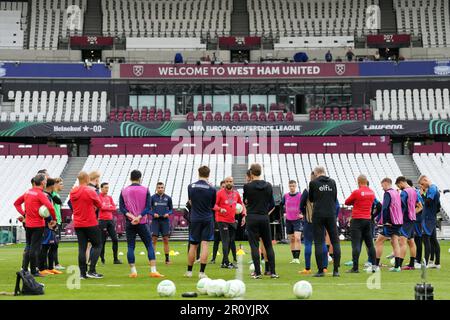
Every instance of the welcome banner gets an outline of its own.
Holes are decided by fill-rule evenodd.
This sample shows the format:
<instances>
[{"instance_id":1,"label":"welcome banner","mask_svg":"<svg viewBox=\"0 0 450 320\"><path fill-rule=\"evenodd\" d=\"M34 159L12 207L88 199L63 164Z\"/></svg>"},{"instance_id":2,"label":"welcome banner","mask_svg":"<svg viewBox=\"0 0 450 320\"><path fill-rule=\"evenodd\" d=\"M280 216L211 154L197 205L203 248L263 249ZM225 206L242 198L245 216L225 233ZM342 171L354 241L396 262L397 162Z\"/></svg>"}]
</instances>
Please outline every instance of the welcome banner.
<instances>
[{"instance_id":1,"label":"welcome banner","mask_svg":"<svg viewBox=\"0 0 450 320\"><path fill-rule=\"evenodd\" d=\"M302 63L270 63L248 64L184 64L120 64L120 77L131 79L156 79L160 80L185 79L197 80L204 79L287 79L322 78L332 78L336 79L343 78L376 77L410 77L431 76L450 77L450 61L445 61L362 61L364 62L338 63L316 63L312 62Z\"/></svg>"},{"instance_id":2,"label":"welcome banner","mask_svg":"<svg viewBox=\"0 0 450 320\"><path fill-rule=\"evenodd\" d=\"M120 67L120 78L165 79L256 79L291 78L311 78L334 77L353 77L359 75L359 64L353 63L275 63L271 64L206 64L197 65L191 64L122 64Z\"/></svg>"}]
</instances>

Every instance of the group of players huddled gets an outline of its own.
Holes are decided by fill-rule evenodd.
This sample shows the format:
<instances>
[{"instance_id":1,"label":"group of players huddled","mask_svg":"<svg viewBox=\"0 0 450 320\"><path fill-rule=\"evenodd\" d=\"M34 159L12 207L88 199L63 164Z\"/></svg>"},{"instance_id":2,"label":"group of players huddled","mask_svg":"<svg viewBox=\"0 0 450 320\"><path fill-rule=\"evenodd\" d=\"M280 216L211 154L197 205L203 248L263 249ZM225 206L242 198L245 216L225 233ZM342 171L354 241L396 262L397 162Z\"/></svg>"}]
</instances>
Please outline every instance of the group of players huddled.
<instances>
[{"instance_id":1,"label":"group of players huddled","mask_svg":"<svg viewBox=\"0 0 450 320\"><path fill-rule=\"evenodd\" d=\"M440 209L439 191L426 175L420 176L417 190L411 181L401 176L396 179L395 186L390 178L384 178L380 183L385 192L382 202L378 201L365 175L360 175L357 180L358 187L345 201L346 206L352 207L350 226L352 249L352 267L347 273L359 273L359 258L363 242L367 248L368 260L365 266L367 272L379 272L384 243L389 238L392 245L393 272L418 268L424 260L428 268L440 268L440 249L436 234L437 213ZM243 186L243 198L234 187L233 177L226 177L218 190L208 182L210 170L206 165L198 168L198 180L188 186L187 219L189 223L189 241L186 277L193 277L193 267L196 262L200 263L199 278L207 277L205 270L208 263L209 242L214 241L213 258L209 263L215 263L219 242L222 241L222 268L231 269L237 268L235 239L238 221L245 230L250 247L254 270L250 276L254 279L262 279L261 258L265 263L265 275L275 279L279 277L275 268L275 259L269 217L275 207L272 185L262 179L262 166L254 163L247 172L247 183ZM338 277L341 257L340 241L337 228L337 218L341 209L337 199L337 188L335 180L327 176L324 168L318 165L311 174L309 186L300 194L296 180L289 181L289 192L282 197L280 208L284 214L286 231L289 238L293 264L299 264L303 232L305 267L299 274L311 275L311 258L313 243L318 271L313 276L323 277L327 272L329 262L333 262L333 276ZM64 188L62 178L51 179L46 170L41 170L31 181L32 187L14 202L26 231L26 244L21 268L38 277L60 273L65 269L58 262L58 245L61 227L61 200L58 193ZM105 243L108 235L112 241L114 264L122 264L118 257L118 241L113 214L117 209L112 197L108 195L109 186L107 182L100 183L100 173L96 171L88 173L82 171L78 175L78 185L71 190L69 204L73 214L73 223L78 241L78 261L81 279L104 277L95 270L99 258L105 264ZM125 217L126 223L127 259L130 269L129 277L136 278L138 274L135 263L135 247L137 234L144 243L150 267L149 277L162 278L156 267L155 247L160 235L163 239L166 264L171 264L169 253L170 217L173 213L172 198L165 193L165 185L161 182L157 182L155 194L151 195L149 188L141 184L142 172L134 169L130 175L130 184L120 192L119 210ZM41 206L46 206L50 214L46 219L39 214ZM409 246L410 263L402 266ZM231 250L233 257L233 263L228 258ZM422 260L422 246L426 249ZM375 244L373 239L379 229ZM237 211L237 204L243 209Z\"/></svg>"}]
</instances>

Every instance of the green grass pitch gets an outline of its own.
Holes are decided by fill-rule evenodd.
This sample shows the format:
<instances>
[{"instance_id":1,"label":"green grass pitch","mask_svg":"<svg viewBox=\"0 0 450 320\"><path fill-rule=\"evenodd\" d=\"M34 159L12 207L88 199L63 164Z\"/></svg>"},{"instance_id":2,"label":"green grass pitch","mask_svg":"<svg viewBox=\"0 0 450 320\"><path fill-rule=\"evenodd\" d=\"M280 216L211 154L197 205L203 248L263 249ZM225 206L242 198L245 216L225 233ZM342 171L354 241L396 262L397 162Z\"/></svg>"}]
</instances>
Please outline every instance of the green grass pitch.
<instances>
[{"instance_id":1,"label":"green grass pitch","mask_svg":"<svg viewBox=\"0 0 450 320\"><path fill-rule=\"evenodd\" d=\"M312 283L313 289L312 299L338 300L343 299L383 299L387 300L400 299L414 299L414 286L421 281L420 271L403 271L399 273L390 273L385 266L380 273L380 281L381 289L368 289L367 284L368 278L373 275L363 272L359 274L348 274L344 271L350 269L342 264L351 259L351 245L347 240L341 243L342 249L341 278L334 278L329 274L324 278L314 278L310 276L301 276L296 272L304 267L303 251L300 265L289 264L291 257L289 246L281 244L275 245L278 279L265 278L261 280L252 280L249 275L249 263L250 258L248 242L241 242L246 253L243 257L243 280L246 284L247 292L244 299L262 300L295 299L292 292L293 285L300 280L306 280ZM148 277L149 268L145 256L139 254L144 250L142 243L136 247L136 260L139 277L135 279L128 278L129 269L127 264L113 266L110 242L106 250L106 265L98 264L97 272L104 274L104 279L89 279L81 281L81 288L69 290L67 286L69 274L53 275L38 279L46 286L45 295L33 297L20 297L0 296L0 300L11 299L39 299L62 300L78 299L83 300L101 299L124 300L161 299L156 292L157 285L161 280ZM168 266L163 263L164 255L157 255L159 271L176 284L177 292L173 299L180 299L183 292L196 291L197 276L200 265L194 265L194 277L190 279L183 278L186 267L186 254L187 248L185 242L171 242L171 249L179 251L180 255L172 257L173 264ZM0 246L0 291L12 292L15 284L15 272L20 269L23 245ZM434 287L435 299L450 299L450 242L441 241L441 270L428 270L427 279ZM76 243L62 243L59 252L61 262L65 267L77 264L77 250ZM220 264L207 265L206 273L210 278L230 280L236 278L236 271L220 269ZM125 254L119 258L126 264L126 242L119 242L119 251ZM385 243L384 257L391 252L389 243ZM364 263L367 256L364 249L359 262ZM157 251L162 252L162 244L158 243ZM315 269L314 254L312 260L313 272ZM200 296L196 299L208 299L208 296ZM389 264L388 260L383 258L382 263ZM221 255L216 259L221 261ZM372 278L372 285L376 279Z\"/></svg>"}]
</instances>

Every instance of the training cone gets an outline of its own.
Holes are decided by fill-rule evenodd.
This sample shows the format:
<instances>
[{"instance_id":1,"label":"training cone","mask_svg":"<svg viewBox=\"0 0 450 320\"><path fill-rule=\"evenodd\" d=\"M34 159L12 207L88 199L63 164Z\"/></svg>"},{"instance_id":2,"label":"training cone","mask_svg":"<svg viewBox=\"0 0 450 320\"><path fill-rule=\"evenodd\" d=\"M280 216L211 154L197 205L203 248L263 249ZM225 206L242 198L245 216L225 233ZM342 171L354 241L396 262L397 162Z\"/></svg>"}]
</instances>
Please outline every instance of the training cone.
<instances>
[{"instance_id":1,"label":"training cone","mask_svg":"<svg viewBox=\"0 0 450 320\"><path fill-rule=\"evenodd\" d=\"M120 253L117 255L122 256L125 254L123 252L118 252Z\"/></svg>"},{"instance_id":2,"label":"training cone","mask_svg":"<svg viewBox=\"0 0 450 320\"><path fill-rule=\"evenodd\" d=\"M162 254L159 252L154 253L157 255L158 255Z\"/></svg>"},{"instance_id":3,"label":"training cone","mask_svg":"<svg viewBox=\"0 0 450 320\"><path fill-rule=\"evenodd\" d=\"M145 255L145 252L142 251L141 250L140 255Z\"/></svg>"},{"instance_id":4,"label":"training cone","mask_svg":"<svg viewBox=\"0 0 450 320\"><path fill-rule=\"evenodd\" d=\"M175 256L177 256L181 253L177 251L176 251L175 254Z\"/></svg>"},{"instance_id":5,"label":"training cone","mask_svg":"<svg viewBox=\"0 0 450 320\"><path fill-rule=\"evenodd\" d=\"M174 250L170 250L169 252L169 256L175 256L176 255Z\"/></svg>"},{"instance_id":6,"label":"training cone","mask_svg":"<svg viewBox=\"0 0 450 320\"><path fill-rule=\"evenodd\" d=\"M244 250L243 249L239 249L236 254L240 256L243 255L245 255L246 254Z\"/></svg>"}]
</instances>

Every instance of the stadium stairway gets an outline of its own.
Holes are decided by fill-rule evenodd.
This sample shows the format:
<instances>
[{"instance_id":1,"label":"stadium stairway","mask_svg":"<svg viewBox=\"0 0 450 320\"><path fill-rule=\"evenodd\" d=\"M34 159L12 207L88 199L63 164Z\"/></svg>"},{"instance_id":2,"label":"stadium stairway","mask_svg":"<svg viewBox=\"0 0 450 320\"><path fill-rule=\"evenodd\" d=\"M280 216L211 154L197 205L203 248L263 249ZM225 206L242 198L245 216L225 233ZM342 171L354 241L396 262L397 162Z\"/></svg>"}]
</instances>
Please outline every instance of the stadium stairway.
<instances>
[{"instance_id":1,"label":"stadium stairway","mask_svg":"<svg viewBox=\"0 0 450 320\"><path fill-rule=\"evenodd\" d=\"M234 162L232 166L232 175L234 179L234 184L237 185L244 185L246 182L246 178L245 180L247 170L248 168L247 159L246 161L245 156L242 160L241 158L235 157Z\"/></svg>"},{"instance_id":2,"label":"stadium stairway","mask_svg":"<svg viewBox=\"0 0 450 320\"><path fill-rule=\"evenodd\" d=\"M389 34L396 33L397 30L396 17L394 9L393 0L383 0L379 2L379 3L381 19L381 27L380 32L383 34Z\"/></svg>"},{"instance_id":3,"label":"stadium stairway","mask_svg":"<svg viewBox=\"0 0 450 320\"><path fill-rule=\"evenodd\" d=\"M236 36L248 36L250 31L249 26L249 16L247 8L247 0L233 0L233 10L231 16L231 35Z\"/></svg>"},{"instance_id":4,"label":"stadium stairway","mask_svg":"<svg viewBox=\"0 0 450 320\"><path fill-rule=\"evenodd\" d=\"M415 186L416 184L417 186L417 181L420 175L420 173L411 155L394 155L395 160L399 166L400 170L405 177L412 180Z\"/></svg>"},{"instance_id":5,"label":"stadium stairway","mask_svg":"<svg viewBox=\"0 0 450 320\"><path fill-rule=\"evenodd\" d=\"M102 11L101 0L87 0L87 6L86 11L84 17L84 24L83 29L84 35L93 35L98 36L102 35Z\"/></svg>"},{"instance_id":6,"label":"stadium stairway","mask_svg":"<svg viewBox=\"0 0 450 320\"><path fill-rule=\"evenodd\" d=\"M73 185L75 184L78 174L82 169L88 157L69 157L67 164L65 168L62 173L61 177L64 182L64 189L61 193L60 196L63 201L67 198Z\"/></svg>"}]
</instances>

